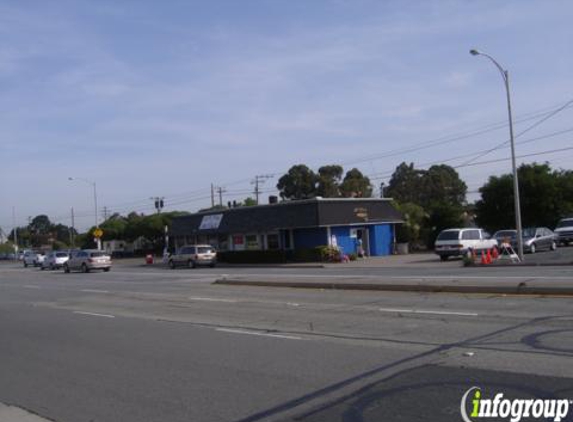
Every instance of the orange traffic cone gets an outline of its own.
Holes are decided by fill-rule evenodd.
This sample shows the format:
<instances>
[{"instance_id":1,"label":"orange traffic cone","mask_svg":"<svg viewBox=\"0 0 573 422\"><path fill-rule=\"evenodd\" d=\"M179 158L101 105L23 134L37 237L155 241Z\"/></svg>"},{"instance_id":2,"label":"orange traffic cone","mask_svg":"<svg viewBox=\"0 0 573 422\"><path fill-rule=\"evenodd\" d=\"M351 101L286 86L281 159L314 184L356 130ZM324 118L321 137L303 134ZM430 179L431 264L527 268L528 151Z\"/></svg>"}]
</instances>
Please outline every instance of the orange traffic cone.
<instances>
[{"instance_id":1,"label":"orange traffic cone","mask_svg":"<svg viewBox=\"0 0 573 422\"><path fill-rule=\"evenodd\" d=\"M487 260L486 264L491 264L492 262L492 258L490 250L488 248L486 256L486 262Z\"/></svg>"},{"instance_id":2,"label":"orange traffic cone","mask_svg":"<svg viewBox=\"0 0 573 422\"><path fill-rule=\"evenodd\" d=\"M480 262L482 265L486 265L487 263L486 257L483 251L483 249L481 253L481 258Z\"/></svg>"},{"instance_id":3,"label":"orange traffic cone","mask_svg":"<svg viewBox=\"0 0 573 422\"><path fill-rule=\"evenodd\" d=\"M495 260L497 260L499 256L499 253L497 247L493 247L492 250L492 258Z\"/></svg>"}]
</instances>

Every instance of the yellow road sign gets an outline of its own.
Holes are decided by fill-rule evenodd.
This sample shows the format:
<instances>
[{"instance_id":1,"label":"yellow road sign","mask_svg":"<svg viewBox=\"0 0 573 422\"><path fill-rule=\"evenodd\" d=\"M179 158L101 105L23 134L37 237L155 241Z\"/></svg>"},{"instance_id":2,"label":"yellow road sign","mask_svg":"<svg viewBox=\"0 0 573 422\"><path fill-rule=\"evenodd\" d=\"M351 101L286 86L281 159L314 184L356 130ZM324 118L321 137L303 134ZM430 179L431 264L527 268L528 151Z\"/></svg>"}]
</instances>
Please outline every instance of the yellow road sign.
<instances>
[{"instance_id":1,"label":"yellow road sign","mask_svg":"<svg viewBox=\"0 0 573 422\"><path fill-rule=\"evenodd\" d=\"M98 238L102 237L103 233L102 229L98 228L96 228L93 233L94 237Z\"/></svg>"}]
</instances>

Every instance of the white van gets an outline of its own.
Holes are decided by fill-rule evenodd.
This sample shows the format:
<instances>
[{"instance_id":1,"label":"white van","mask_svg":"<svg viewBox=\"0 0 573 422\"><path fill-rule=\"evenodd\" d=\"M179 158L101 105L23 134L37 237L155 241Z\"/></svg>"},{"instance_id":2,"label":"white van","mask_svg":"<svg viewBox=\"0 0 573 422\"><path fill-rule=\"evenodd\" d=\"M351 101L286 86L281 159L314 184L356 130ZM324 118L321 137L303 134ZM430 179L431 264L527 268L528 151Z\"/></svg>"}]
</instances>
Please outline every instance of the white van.
<instances>
[{"instance_id":1,"label":"white van","mask_svg":"<svg viewBox=\"0 0 573 422\"><path fill-rule=\"evenodd\" d=\"M554 231L555 234L559 243L563 245L567 246L571 243L573 243L573 218L564 218L559 221L557 226Z\"/></svg>"},{"instance_id":2,"label":"white van","mask_svg":"<svg viewBox=\"0 0 573 422\"><path fill-rule=\"evenodd\" d=\"M438 254L441 260L445 261L451 256L464 256L474 251L478 252L490 249L498 246L498 242L482 229L476 228L457 228L444 230L439 234L435 242L435 253Z\"/></svg>"}]
</instances>

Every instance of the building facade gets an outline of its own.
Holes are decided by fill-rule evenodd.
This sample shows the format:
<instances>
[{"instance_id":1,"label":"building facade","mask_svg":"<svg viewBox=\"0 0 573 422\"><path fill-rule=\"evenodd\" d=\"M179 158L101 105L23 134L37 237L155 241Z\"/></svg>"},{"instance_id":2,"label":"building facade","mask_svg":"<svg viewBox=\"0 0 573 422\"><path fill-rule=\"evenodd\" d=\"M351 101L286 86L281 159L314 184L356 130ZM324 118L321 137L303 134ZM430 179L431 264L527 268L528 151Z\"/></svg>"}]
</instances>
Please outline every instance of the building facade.
<instances>
[{"instance_id":1,"label":"building facade","mask_svg":"<svg viewBox=\"0 0 573 422\"><path fill-rule=\"evenodd\" d=\"M289 201L273 204L204 212L174 218L170 231L173 247L178 248L186 244L209 244L222 251L267 250L286 250L309 249L325 245L337 246L345 253L357 253L360 248L369 256L379 256L392 254L395 241L395 225L402 222L401 214L393 207L390 199L336 198L314 198L309 200Z\"/></svg>"}]
</instances>

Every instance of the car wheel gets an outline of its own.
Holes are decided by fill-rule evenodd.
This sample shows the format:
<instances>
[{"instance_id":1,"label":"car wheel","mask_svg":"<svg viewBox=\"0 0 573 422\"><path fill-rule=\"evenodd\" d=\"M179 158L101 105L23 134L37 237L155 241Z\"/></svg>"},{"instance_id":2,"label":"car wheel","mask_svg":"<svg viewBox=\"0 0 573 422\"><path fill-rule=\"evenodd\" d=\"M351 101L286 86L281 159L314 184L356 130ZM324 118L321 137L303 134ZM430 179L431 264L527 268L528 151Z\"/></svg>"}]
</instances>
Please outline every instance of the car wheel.
<instances>
[{"instance_id":1,"label":"car wheel","mask_svg":"<svg viewBox=\"0 0 573 422\"><path fill-rule=\"evenodd\" d=\"M27 262L24 261L24 267L27 268L28 266Z\"/></svg>"},{"instance_id":2,"label":"car wheel","mask_svg":"<svg viewBox=\"0 0 573 422\"><path fill-rule=\"evenodd\" d=\"M106 267L108 268L104 268L103 271L105 272L109 272L110 271L110 267Z\"/></svg>"},{"instance_id":3,"label":"car wheel","mask_svg":"<svg viewBox=\"0 0 573 422\"><path fill-rule=\"evenodd\" d=\"M557 245L555 241L553 241L550 246L550 248L553 252L554 251L557 249Z\"/></svg>"},{"instance_id":4,"label":"car wheel","mask_svg":"<svg viewBox=\"0 0 573 422\"><path fill-rule=\"evenodd\" d=\"M55 266L52 264L50 264L50 270L53 270L51 271L55 270Z\"/></svg>"},{"instance_id":5,"label":"car wheel","mask_svg":"<svg viewBox=\"0 0 573 422\"><path fill-rule=\"evenodd\" d=\"M530 247L530 251L533 255L536 251L536 246L533 242Z\"/></svg>"},{"instance_id":6,"label":"car wheel","mask_svg":"<svg viewBox=\"0 0 573 422\"><path fill-rule=\"evenodd\" d=\"M188 267L191 268L195 268L196 266L196 265L195 261L191 260L189 260L188 263Z\"/></svg>"},{"instance_id":7,"label":"car wheel","mask_svg":"<svg viewBox=\"0 0 573 422\"><path fill-rule=\"evenodd\" d=\"M66 273L70 273L70 269L68 265L66 264L64 264L64 272Z\"/></svg>"},{"instance_id":8,"label":"car wheel","mask_svg":"<svg viewBox=\"0 0 573 422\"><path fill-rule=\"evenodd\" d=\"M175 264L173 260L170 260L168 264L171 269L175 269Z\"/></svg>"},{"instance_id":9,"label":"car wheel","mask_svg":"<svg viewBox=\"0 0 573 422\"><path fill-rule=\"evenodd\" d=\"M448 260L448 256L446 255L440 255L440 260L442 261L446 261Z\"/></svg>"},{"instance_id":10,"label":"car wheel","mask_svg":"<svg viewBox=\"0 0 573 422\"><path fill-rule=\"evenodd\" d=\"M215 268L216 264L215 263L211 263L209 266L212 268Z\"/></svg>"},{"instance_id":11,"label":"car wheel","mask_svg":"<svg viewBox=\"0 0 573 422\"><path fill-rule=\"evenodd\" d=\"M41 271L44 271L45 269L44 265L41 265L40 267Z\"/></svg>"},{"instance_id":12,"label":"car wheel","mask_svg":"<svg viewBox=\"0 0 573 422\"><path fill-rule=\"evenodd\" d=\"M85 263L83 265L82 263L81 269L83 273L87 273L89 272L89 268L87 267Z\"/></svg>"}]
</instances>

